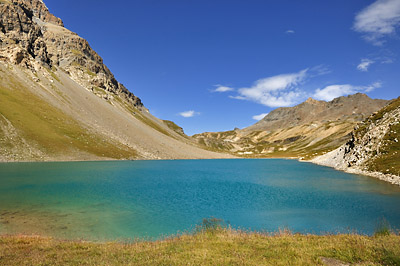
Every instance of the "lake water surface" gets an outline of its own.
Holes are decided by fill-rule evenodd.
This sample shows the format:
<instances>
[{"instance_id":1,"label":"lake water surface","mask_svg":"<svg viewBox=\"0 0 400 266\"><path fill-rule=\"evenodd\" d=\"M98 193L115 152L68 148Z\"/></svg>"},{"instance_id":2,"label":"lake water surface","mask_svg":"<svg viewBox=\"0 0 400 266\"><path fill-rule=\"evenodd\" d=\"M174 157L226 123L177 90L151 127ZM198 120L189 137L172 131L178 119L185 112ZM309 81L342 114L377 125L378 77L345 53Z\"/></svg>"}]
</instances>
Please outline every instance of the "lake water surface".
<instances>
[{"instance_id":1,"label":"lake water surface","mask_svg":"<svg viewBox=\"0 0 400 266\"><path fill-rule=\"evenodd\" d=\"M265 231L274 231L286 227L295 232L311 233L342 232L356 231L360 233L372 234L378 221L384 217L393 227L400 228L400 188L368 177L344 173L328 168L293 160L273 159L231 159L225 160L124 161L98 162L29 163L0 163L0 233L12 233L39 234L71 239L110 240L143 237L156 238L192 229L206 217L220 218L235 228Z\"/></svg>"}]
</instances>

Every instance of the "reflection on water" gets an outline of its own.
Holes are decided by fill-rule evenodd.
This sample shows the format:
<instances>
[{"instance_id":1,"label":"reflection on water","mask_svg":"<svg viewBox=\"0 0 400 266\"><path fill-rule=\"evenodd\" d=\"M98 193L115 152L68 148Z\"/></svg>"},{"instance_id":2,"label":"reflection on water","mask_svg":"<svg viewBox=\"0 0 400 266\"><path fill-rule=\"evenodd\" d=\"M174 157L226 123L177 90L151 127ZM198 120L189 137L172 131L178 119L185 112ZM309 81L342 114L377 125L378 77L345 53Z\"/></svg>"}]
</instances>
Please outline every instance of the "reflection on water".
<instances>
[{"instance_id":1,"label":"reflection on water","mask_svg":"<svg viewBox=\"0 0 400 266\"><path fill-rule=\"evenodd\" d=\"M348 174L324 167L290 160L268 159L237 160L197 160L155 161L93 162L42 163L10 163L0 164L0 233L49 235L62 238L99 240L130 239L138 237L158 237L191 229L205 217L217 217L229 222L231 226L255 230L274 231L286 226L297 232L323 233L328 232L347 232L351 230L371 234L378 220L384 217L393 226L400 229L400 188L368 177Z\"/></svg>"}]
</instances>

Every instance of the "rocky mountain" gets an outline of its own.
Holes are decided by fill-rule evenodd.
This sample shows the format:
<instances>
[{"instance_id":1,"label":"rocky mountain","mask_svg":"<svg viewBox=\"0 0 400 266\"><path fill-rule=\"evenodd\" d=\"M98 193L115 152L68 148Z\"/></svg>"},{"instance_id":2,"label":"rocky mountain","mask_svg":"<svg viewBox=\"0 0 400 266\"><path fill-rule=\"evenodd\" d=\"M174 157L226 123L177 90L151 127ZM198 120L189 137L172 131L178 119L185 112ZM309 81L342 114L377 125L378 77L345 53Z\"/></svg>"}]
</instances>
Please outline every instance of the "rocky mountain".
<instances>
[{"instance_id":1,"label":"rocky mountain","mask_svg":"<svg viewBox=\"0 0 400 266\"><path fill-rule=\"evenodd\" d=\"M204 150L172 122L161 120L151 115L140 99L117 81L109 69L104 65L101 57L92 49L87 41L65 28L61 19L52 15L41 0L0 0L0 161L43 160L84 160L150 158L216 158L228 156Z\"/></svg>"},{"instance_id":2,"label":"rocky mountain","mask_svg":"<svg viewBox=\"0 0 400 266\"><path fill-rule=\"evenodd\" d=\"M44 3L40 0L5 0L0 2L0 7L1 15L0 20L1 42L0 57L4 60L31 70L34 74L42 66L48 67L50 71L61 70L69 74L72 79L84 87L96 93L100 93L104 98L113 97L116 95L128 101L133 105L140 108L142 104L139 98L135 96L116 80L108 68L103 64L103 60L96 52L92 50L87 41L63 27L63 22L50 13Z\"/></svg>"},{"instance_id":3,"label":"rocky mountain","mask_svg":"<svg viewBox=\"0 0 400 266\"><path fill-rule=\"evenodd\" d=\"M361 121L373 112L378 110L384 106L387 102L386 100L372 99L366 95L361 93L355 93L357 94L335 98L331 102L320 101L310 98L298 105L293 107L286 107L278 108L272 111L265 117L255 124L249 127L244 129L245 131L264 130L270 131L279 129L292 127L302 125L313 122L324 122L338 120L346 120Z\"/></svg>"},{"instance_id":4,"label":"rocky mountain","mask_svg":"<svg viewBox=\"0 0 400 266\"><path fill-rule=\"evenodd\" d=\"M355 173L359 173L371 175L394 184L400 185L400 97L370 116L364 121L356 126L354 130L351 134L351 138L344 144L338 148L324 155L313 159L312 162L333 167L337 169Z\"/></svg>"},{"instance_id":5,"label":"rocky mountain","mask_svg":"<svg viewBox=\"0 0 400 266\"><path fill-rule=\"evenodd\" d=\"M287 157L310 158L334 149L339 146L348 139L350 133L358 121L361 121L374 112L386 105L388 101L370 98L364 94L358 93L353 95L338 97L329 102L315 100L311 98L296 106L290 107L278 108L272 111L261 120L255 124L242 130L237 129L232 131L211 133L204 133L193 136L202 144L213 148L216 150L227 150L237 155L256 157Z\"/></svg>"}]
</instances>

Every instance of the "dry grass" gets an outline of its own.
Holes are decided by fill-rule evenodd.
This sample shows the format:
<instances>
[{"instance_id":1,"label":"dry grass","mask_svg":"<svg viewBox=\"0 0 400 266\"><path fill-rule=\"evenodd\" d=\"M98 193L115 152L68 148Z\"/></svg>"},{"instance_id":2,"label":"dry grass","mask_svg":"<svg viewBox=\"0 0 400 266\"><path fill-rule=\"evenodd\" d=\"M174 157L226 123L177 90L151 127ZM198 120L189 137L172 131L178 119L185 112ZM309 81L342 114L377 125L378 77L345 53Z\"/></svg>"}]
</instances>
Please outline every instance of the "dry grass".
<instances>
[{"instance_id":1,"label":"dry grass","mask_svg":"<svg viewBox=\"0 0 400 266\"><path fill-rule=\"evenodd\" d=\"M178 236L169 239L152 242L118 243L114 242L106 243L95 243L79 241L64 241L47 238L31 236L6 236L0 237L0 265L161 265L286 265L323 265L321 257L334 258L347 263L358 263L362 265L400 265L400 235L392 235L371 237L351 234L347 235L327 235L323 236L295 234L285 231L272 235L245 232L228 229L216 229Z\"/></svg>"}]
</instances>

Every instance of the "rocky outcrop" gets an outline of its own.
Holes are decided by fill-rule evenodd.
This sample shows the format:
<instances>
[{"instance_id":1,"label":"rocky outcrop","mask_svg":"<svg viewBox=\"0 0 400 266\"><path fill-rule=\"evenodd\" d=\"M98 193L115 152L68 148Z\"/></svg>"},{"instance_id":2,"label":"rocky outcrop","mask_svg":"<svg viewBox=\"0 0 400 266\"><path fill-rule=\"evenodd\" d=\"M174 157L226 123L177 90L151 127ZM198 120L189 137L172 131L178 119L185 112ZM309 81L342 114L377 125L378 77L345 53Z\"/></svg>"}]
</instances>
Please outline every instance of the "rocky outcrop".
<instances>
[{"instance_id":1,"label":"rocky outcrop","mask_svg":"<svg viewBox=\"0 0 400 266\"><path fill-rule=\"evenodd\" d=\"M29 8L33 5L27 5L32 3L27 1L22 2L2 1L0 4L0 10L1 14L0 21L0 55L2 60L8 60L12 63L22 65L34 69L31 63L31 59L36 59L40 62L47 65L52 65L48 55L46 44L42 37L43 35L39 25L38 25L33 21L35 12Z\"/></svg>"},{"instance_id":2,"label":"rocky outcrop","mask_svg":"<svg viewBox=\"0 0 400 266\"><path fill-rule=\"evenodd\" d=\"M42 0L11 0L11 2L15 5L20 6L29 12L32 12L33 17L35 17L41 20L42 21L52 23L56 25L63 26L64 26L62 20L59 18L50 13L48 9Z\"/></svg>"},{"instance_id":3,"label":"rocky outcrop","mask_svg":"<svg viewBox=\"0 0 400 266\"><path fill-rule=\"evenodd\" d=\"M349 140L339 148L319 157L314 158L312 162L323 165L350 172L370 175L400 186L400 97L382 109L368 117L366 120L358 124L353 131Z\"/></svg>"},{"instance_id":4,"label":"rocky outcrop","mask_svg":"<svg viewBox=\"0 0 400 266\"><path fill-rule=\"evenodd\" d=\"M64 28L61 20L50 13L44 3L40 0L4 0L0 2L0 60L25 67L33 72L39 71L43 68L47 68L57 77L57 71L63 71L69 74L71 78L87 89L99 96L108 100L109 98L118 97L135 107L141 109L143 106L141 100L132 93L123 85L117 81L111 72L103 63L102 59L90 46L88 42L74 33Z\"/></svg>"},{"instance_id":5,"label":"rocky outcrop","mask_svg":"<svg viewBox=\"0 0 400 266\"><path fill-rule=\"evenodd\" d=\"M172 121L167 120L163 120L163 121L170 129L174 131L180 135L185 136L183 137L188 137L184 132L183 128L179 126Z\"/></svg>"}]
</instances>

